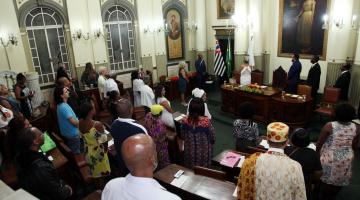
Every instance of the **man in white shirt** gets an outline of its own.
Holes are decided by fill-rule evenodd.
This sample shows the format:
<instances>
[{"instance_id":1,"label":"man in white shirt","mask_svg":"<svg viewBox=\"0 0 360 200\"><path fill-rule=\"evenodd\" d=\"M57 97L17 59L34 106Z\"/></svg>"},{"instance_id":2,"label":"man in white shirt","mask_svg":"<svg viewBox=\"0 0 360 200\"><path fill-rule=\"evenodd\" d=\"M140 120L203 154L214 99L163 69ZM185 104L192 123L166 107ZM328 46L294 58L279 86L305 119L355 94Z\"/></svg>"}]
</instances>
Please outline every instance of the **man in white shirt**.
<instances>
[{"instance_id":1,"label":"man in white shirt","mask_svg":"<svg viewBox=\"0 0 360 200\"><path fill-rule=\"evenodd\" d=\"M145 199L150 200L180 200L179 197L167 191L157 181L153 179L153 172L157 166L157 158L156 147L151 137L144 134L138 134L128 138L124 141L121 149L123 158L127 167L131 172L125 177L115 178L107 183L102 193L102 200L141 200Z\"/></svg>"},{"instance_id":2,"label":"man in white shirt","mask_svg":"<svg viewBox=\"0 0 360 200\"><path fill-rule=\"evenodd\" d=\"M101 66L100 68L99 66L99 73L98 84L98 88L101 100L103 100L104 96L105 96L104 93L106 78L105 76L108 74L107 68L105 66Z\"/></svg>"},{"instance_id":3,"label":"man in white shirt","mask_svg":"<svg viewBox=\"0 0 360 200\"><path fill-rule=\"evenodd\" d=\"M150 107L155 104L155 96L153 91L151 87L148 86L150 81L150 78L144 78L144 82L145 84L140 87L141 105L144 106L145 110L146 113L150 112Z\"/></svg>"},{"instance_id":4,"label":"man in white shirt","mask_svg":"<svg viewBox=\"0 0 360 200\"><path fill-rule=\"evenodd\" d=\"M107 93L115 90L116 91L120 94L120 92L118 88L118 86L114 79L109 77L109 75L106 75L106 79L104 89L104 97L107 98L108 98L108 94Z\"/></svg>"}]
</instances>

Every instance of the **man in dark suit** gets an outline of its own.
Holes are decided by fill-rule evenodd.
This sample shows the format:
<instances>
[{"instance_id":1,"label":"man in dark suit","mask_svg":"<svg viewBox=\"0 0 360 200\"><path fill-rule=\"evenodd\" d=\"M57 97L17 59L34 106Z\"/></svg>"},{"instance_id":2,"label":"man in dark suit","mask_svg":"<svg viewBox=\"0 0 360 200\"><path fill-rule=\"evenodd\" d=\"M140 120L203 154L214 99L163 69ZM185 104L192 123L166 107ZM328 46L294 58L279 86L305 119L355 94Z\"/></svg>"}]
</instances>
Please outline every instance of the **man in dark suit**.
<instances>
[{"instance_id":1,"label":"man in dark suit","mask_svg":"<svg viewBox=\"0 0 360 200\"><path fill-rule=\"evenodd\" d=\"M350 82L351 76L350 71L351 65L350 64L346 64L341 67L341 74L336 81L334 87L342 89L341 90L340 99L343 101L347 101L348 99L348 90Z\"/></svg>"},{"instance_id":2,"label":"man in dark suit","mask_svg":"<svg viewBox=\"0 0 360 200\"><path fill-rule=\"evenodd\" d=\"M202 54L199 53L198 55L198 59L196 60L195 64L197 75L197 87L201 88L202 89L204 88L207 74L207 70L205 62L203 58Z\"/></svg>"},{"instance_id":3,"label":"man in dark suit","mask_svg":"<svg viewBox=\"0 0 360 200\"><path fill-rule=\"evenodd\" d=\"M319 86L321 71L320 65L318 63L319 59L320 58L316 55L315 54L311 60L312 65L308 73L307 80L307 84L312 87L311 97L315 100Z\"/></svg>"},{"instance_id":4,"label":"man in dark suit","mask_svg":"<svg viewBox=\"0 0 360 200\"><path fill-rule=\"evenodd\" d=\"M287 90L289 93L296 94L297 92L297 86L300 80L300 75L302 67L301 63L299 61L299 55L297 54L293 54L292 61L293 63L289 70L288 75L288 86Z\"/></svg>"}]
</instances>

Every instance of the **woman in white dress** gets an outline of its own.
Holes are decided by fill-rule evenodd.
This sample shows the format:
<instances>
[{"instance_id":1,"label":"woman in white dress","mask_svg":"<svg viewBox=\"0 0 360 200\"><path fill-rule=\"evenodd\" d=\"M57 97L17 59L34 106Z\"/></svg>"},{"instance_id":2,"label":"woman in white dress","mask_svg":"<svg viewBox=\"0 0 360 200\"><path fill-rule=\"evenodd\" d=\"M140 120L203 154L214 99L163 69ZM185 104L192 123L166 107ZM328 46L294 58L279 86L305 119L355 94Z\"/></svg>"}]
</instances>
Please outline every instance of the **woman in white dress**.
<instances>
[{"instance_id":1,"label":"woman in white dress","mask_svg":"<svg viewBox=\"0 0 360 200\"><path fill-rule=\"evenodd\" d=\"M137 107L142 106L141 103L141 97L140 90L141 88L144 84L143 80L139 78L139 74L138 71L134 71L133 73L132 71L131 78L133 86L134 103L134 107Z\"/></svg>"},{"instance_id":2,"label":"woman in white dress","mask_svg":"<svg viewBox=\"0 0 360 200\"><path fill-rule=\"evenodd\" d=\"M246 56L244 59L244 65L243 63L240 67L240 84L243 85L247 85L251 83L251 72L252 70L250 65L249 64L249 58Z\"/></svg>"},{"instance_id":3,"label":"woman in white dress","mask_svg":"<svg viewBox=\"0 0 360 200\"><path fill-rule=\"evenodd\" d=\"M158 85L155 89L155 97L156 101L155 103L162 105L164 108L163 112L162 110L161 121L167 126L173 128L175 128L175 124L172 115L173 111L171 107L170 102L166 99L165 94L165 89L163 85Z\"/></svg>"}]
</instances>

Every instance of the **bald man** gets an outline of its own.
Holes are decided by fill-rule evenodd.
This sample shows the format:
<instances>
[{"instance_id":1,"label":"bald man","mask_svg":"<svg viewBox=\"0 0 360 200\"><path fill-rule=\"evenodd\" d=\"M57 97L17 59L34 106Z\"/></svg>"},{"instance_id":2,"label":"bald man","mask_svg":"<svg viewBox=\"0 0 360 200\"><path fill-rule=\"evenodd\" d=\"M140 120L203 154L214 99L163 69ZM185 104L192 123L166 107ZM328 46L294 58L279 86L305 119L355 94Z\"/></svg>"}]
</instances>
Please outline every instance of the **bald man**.
<instances>
[{"instance_id":1,"label":"bald man","mask_svg":"<svg viewBox=\"0 0 360 200\"><path fill-rule=\"evenodd\" d=\"M130 172L126 177L116 178L107 183L102 193L102 200L141 200L145 199L150 200L180 200L179 197L167 191L157 181L153 179L153 172L157 165L157 159L156 146L150 136L143 134L137 134L127 138L124 142L121 149L124 161Z\"/></svg>"},{"instance_id":2,"label":"bald man","mask_svg":"<svg viewBox=\"0 0 360 200\"><path fill-rule=\"evenodd\" d=\"M118 166L121 172L121 175L124 176L129 173L129 171L125 165L121 153L121 148L123 141L127 138L136 134L141 133L148 134L146 129L141 125L131 118L133 111L133 107L130 101L126 99L121 99L116 103L115 108L118 118L112 123L110 132L112 136L114 139L115 148L117 153L117 160Z\"/></svg>"}]
</instances>

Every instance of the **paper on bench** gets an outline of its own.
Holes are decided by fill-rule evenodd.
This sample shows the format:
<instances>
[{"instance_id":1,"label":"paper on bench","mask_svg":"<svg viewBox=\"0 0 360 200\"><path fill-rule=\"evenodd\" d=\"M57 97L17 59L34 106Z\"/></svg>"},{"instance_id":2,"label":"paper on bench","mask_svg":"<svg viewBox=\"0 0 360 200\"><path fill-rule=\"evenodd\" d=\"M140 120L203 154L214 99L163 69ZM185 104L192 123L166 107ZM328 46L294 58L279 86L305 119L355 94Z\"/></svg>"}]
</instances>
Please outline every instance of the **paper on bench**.
<instances>
[{"instance_id":1,"label":"paper on bench","mask_svg":"<svg viewBox=\"0 0 360 200\"><path fill-rule=\"evenodd\" d=\"M240 159L239 163L238 163L237 167L241 168L245 160L245 156L241 156Z\"/></svg>"},{"instance_id":2,"label":"paper on bench","mask_svg":"<svg viewBox=\"0 0 360 200\"><path fill-rule=\"evenodd\" d=\"M185 182L188 178L187 176L183 174L184 175L182 175L178 178L174 178L174 179L170 184L180 188Z\"/></svg>"},{"instance_id":3,"label":"paper on bench","mask_svg":"<svg viewBox=\"0 0 360 200\"><path fill-rule=\"evenodd\" d=\"M232 196L235 197L237 197L237 192L238 194L237 190L238 192L238 187L236 187L234 191Z\"/></svg>"},{"instance_id":4,"label":"paper on bench","mask_svg":"<svg viewBox=\"0 0 360 200\"><path fill-rule=\"evenodd\" d=\"M184 117L187 115L181 114L181 115L177 117L173 120L178 121L179 121Z\"/></svg>"},{"instance_id":5,"label":"paper on bench","mask_svg":"<svg viewBox=\"0 0 360 200\"><path fill-rule=\"evenodd\" d=\"M269 145L267 141L268 140L265 140L263 139L260 144L260 146L261 144L264 148L269 149Z\"/></svg>"}]
</instances>

